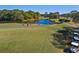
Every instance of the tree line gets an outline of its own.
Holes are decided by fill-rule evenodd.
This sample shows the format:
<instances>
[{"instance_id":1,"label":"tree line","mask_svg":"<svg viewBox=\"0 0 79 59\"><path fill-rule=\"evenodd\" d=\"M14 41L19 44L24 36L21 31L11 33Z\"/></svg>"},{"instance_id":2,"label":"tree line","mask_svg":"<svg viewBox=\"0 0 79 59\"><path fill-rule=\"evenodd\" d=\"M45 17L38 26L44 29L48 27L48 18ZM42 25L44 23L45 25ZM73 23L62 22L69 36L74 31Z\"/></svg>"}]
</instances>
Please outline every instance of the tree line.
<instances>
[{"instance_id":1,"label":"tree line","mask_svg":"<svg viewBox=\"0 0 79 59\"><path fill-rule=\"evenodd\" d=\"M60 15L67 18L71 17L69 18L73 18L71 20L76 23L79 23L79 11L75 10L72 11L68 13L62 14Z\"/></svg>"},{"instance_id":2,"label":"tree line","mask_svg":"<svg viewBox=\"0 0 79 59\"><path fill-rule=\"evenodd\" d=\"M34 21L39 19L40 15L40 13L38 12L30 11L32 10L26 11L20 10L18 9L10 10L2 9L4 10L0 10L0 22L18 22L29 21L27 20L32 21Z\"/></svg>"},{"instance_id":3,"label":"tree line","mask_svg":"<svg viewBox=\"0 0 79 59\"><path fill-rule=\"evenodd\" d=\"M72 21L75 22L79 23L79 19L78 21L79 17L79 11L74 10L68 13L62 14L61 14L58 12L52 12L48 13L46 12L43 14L42 14L39 12L35 12L30 10L28 11L21 10L17 9L12 10L2 9L4 10L0 10L0 22L21 22L19 23L24 22L33 22L37 21L42 17L46 18L47 17L50 19L59 19L61 17L70 18L68 17L72 18Z\"/></svg>"},{"instance_id":4,"label":"tree line","mask_svg":"<svg viewBox=\"0 0 79 59\"><path fill-rule=\"evenodd\" d=\"M61 14L58 12L50 12L48 15L47 11L43 16L46 16L50 18L48 19L59 19L60 22L67 22L72 21L76 23L79 23L79 11L75 10L73 10L68 13Z\"/></svg>"}]
</instances>

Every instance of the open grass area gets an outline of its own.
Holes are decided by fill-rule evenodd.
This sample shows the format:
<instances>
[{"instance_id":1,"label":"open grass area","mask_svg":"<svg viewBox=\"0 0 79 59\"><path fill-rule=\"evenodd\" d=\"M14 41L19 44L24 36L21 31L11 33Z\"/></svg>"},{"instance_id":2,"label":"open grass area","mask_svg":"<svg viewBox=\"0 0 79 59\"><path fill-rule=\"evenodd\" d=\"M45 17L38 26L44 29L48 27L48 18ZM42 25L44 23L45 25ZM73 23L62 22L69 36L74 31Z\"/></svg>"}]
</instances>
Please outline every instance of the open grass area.
<instances>
[{"instance_id":1,"label":"open grass area","mask_svg":"<svg viewBox=\"0 0 79 59\"><path fill-rule=\"evenodd\" d=\"M4 24L0 24L0 52L52 52L50 53L55 52L63 52L62 49L55 48L51 43L50 41L52 38L51 34L57 31L56 30L56 29L60 29L65 26L67 26L65 24L61 24L51 25L43 26L45 25L41 26L43 25L38 26L40 25L33 25L29 27L23 26L22 25L22 24L11 23L8 23Z\"/></svg>"}]
</instances>

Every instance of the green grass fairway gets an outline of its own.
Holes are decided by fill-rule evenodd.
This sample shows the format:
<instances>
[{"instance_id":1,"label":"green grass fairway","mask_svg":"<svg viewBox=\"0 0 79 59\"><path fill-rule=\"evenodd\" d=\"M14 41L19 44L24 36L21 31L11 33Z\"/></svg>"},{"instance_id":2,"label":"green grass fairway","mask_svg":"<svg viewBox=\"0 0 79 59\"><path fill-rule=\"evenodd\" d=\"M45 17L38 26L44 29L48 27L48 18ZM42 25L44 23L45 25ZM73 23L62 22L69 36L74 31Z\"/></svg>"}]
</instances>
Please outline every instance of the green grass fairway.
<instances>
[{"instance_id":1,"label":"green grass fairway","mask_svg":"<svg viewBox=\"0 0 79 59\"><path fill-rule=\"evenodd\" d=\"M52 52L50 53L55 52L62 52L62 49L58 49L53 46L50 41L52 37L51 36L52 33L56 31L54 30L58 28L60 29L64 26L66 25L62 24L54 25L41 26L37 26L33 25L30 27L22 26L22 24L18 24L14 23L10 24L11 23L8 23L4 24L0 24L0 52Z\"/></svg>"}]
</instances>

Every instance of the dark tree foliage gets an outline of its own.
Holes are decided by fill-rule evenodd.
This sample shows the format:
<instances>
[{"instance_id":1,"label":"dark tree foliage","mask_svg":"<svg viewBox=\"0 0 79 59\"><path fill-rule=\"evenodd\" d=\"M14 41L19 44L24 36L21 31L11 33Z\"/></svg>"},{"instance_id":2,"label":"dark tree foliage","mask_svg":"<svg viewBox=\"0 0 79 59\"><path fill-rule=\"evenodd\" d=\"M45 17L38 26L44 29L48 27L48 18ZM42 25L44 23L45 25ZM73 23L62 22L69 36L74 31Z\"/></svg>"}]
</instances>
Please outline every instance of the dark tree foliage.
<instances>
[{"instance_id":1,"label":"dark tree foliage","mask_svg":"<svg viewBox=\"0 0 79 59\"><path fill-rule=\"evenodd\" d=\"M59 19L60 24L61 23L66 22L70 22L70 20L64 19Z\"/></svg>"},{"instance_id":2,"label":"dark tree foliage","mask_svg":"<svg viewBox=\"0 0 79 59\"><path fill-rule=\"evenodd\" d=\"M72 18L72 21L76 23L79 23L79 11L75 10L74 10L69 13L61 14L62 18L63 17L69 18L68 17Z\"/></svg>"},{"instance_id":3,"label":"dark tree foliage","mask_svg":"<svg viewBox=\"0 0 79 59\"><path fill-rule=\"evenodd\" d=\"M59 12L55 12L55 13L50 12L49 15L49 19L58 19L60 15L59 16Z\"/></svg>"},{"instance_id":4,"label":"dark tree foliage","mask_svg":"<svg viewBox=\"0 0 79 59\"><path fill-rule=\"evenodd\" d=\"M70 47L70 45L72 38L72 30L75 28L69 27L64 27L64 29L62 30L58 30L56 33L52 34L53 38L54 39L50 42L57 48L61 48L63 49L69 47Z\"/></svg>"},{"instance_id":5,"label":"dark tree foliage","mask_svg":"<svg viewBox=\"0 0 79 59\"><path fill-rule=\"evenodd\" d=\"M75 10L74 10L69 13L61 14L58 12L53 12L53 11L49 13L47 12L43 13L45 14L41 14L38 12L30 11L32 10L27 11L16 9L12 10L2 9L4 10L0 10L0 22L20 22L20 23L25 21L26 20L29 22L34 22L38 20L39 20L39 19L41 16L44 17L51 19L60 19L60 17L63 17L68 18L69 17L74 19L71 21L78 23L79 23L79 12ZM65 22L69 22L67 19Z\"/></svg>"},{"instance_id":6,"label":"dark tree foliage","mask_svg":"<svg viewBox=\"0 0 79 59\"><path fill-rule=\"evenodd\" d=\"M31 21L29 20L33 19L34 21L39 19L40 15L40 13L39 12L29 11L25 11L17 9L12 10L8 10L5 9L1 10L0 11L0 22L23 22L25 20Z\"/></svg>"}]
</instances>

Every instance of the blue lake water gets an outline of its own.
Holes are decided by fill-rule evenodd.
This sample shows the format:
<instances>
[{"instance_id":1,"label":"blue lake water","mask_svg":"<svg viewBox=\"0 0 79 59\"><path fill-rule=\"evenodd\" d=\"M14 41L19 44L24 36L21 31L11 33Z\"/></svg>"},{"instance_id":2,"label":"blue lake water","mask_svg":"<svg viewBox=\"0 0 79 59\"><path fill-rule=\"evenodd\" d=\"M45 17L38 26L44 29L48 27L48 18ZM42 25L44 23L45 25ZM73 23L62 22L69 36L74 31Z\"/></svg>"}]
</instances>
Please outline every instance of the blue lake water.
<instances>
[{"instance_id":1,"label":"blue lake water","mask_svg":"<svg viewBox=\"0 0 79 59\"><path fill-rule=\"evenodd\" d=\"M48 19L42 19L34 23L39 24L46 24L44 25L49 24L54 24L54 22Z\"/></svg>"}]
</instances>

